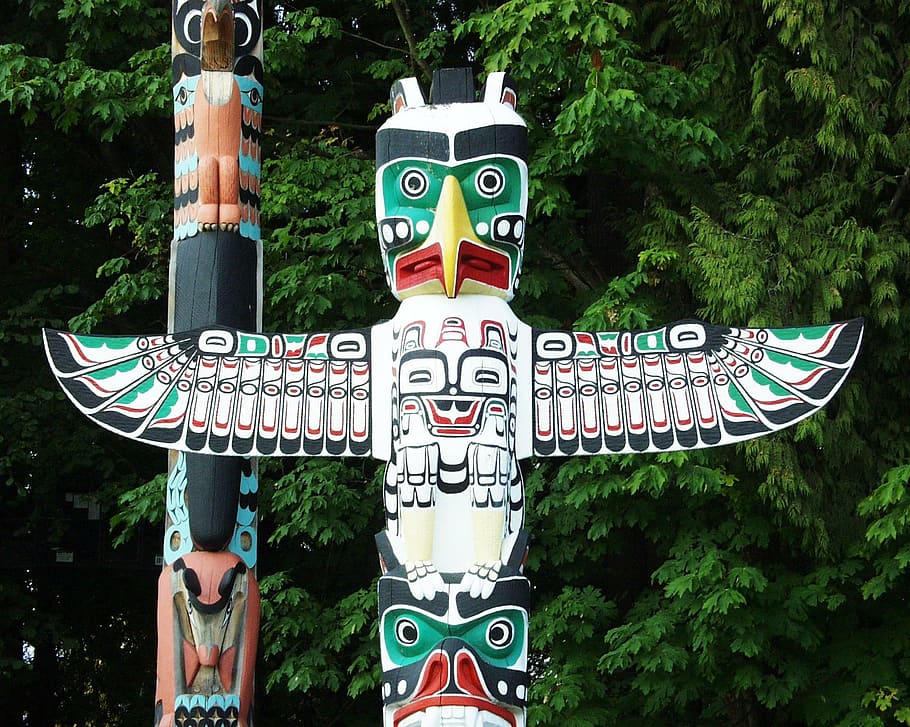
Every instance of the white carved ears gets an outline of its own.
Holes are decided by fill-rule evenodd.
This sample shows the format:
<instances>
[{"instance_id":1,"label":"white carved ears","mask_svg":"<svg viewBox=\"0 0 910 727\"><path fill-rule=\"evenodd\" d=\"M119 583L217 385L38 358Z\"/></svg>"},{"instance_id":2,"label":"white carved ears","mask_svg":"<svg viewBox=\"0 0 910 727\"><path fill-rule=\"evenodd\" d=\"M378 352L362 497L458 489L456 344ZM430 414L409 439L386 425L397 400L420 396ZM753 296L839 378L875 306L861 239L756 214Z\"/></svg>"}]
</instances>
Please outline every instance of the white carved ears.
<instances>
[{"instance_id":1,"label":"white carved ears","mask_svg":"<svg viewBox=\"0 0 910 727\"><path fill-rule=\"evenodd\" d=\"M416 78L410 77L399 80L393 84L390 93L390 101L393 114L396 114L406 108L425 106L426 104L422 91Z\"/></svg>"},{"instance_id":2,"label":"white carved ears","mask_svg":"<svg viewBox=\"0 0 910 727\"><path fill-rule=\"evenodd\" d=\"M490 105L498 103L506 106L512 110L517 111L518 96L515 84L512 78L506 72L495 72L488 75L483 91L483 102Z\"/></svg>"},{"instance_id":3,"label":"white carved ears","mask_svg":"<svg viewBox=\"0 0 910 727\"><path fill-rule=\"evenodd\" d=\"M439 69L433 73L429 105L438 105L452 103L469 103L477 101L474 89L473 75L469 68ZM513 111L517 108L518 94L513 80L506 72L494 72L489 74L481 93L481 101L489 106L502 105ZM427 106L427 101L416 78L410 77L396 81L391 88L390 99L393 115L405 109Z\"/></svg>"}]
</instances>

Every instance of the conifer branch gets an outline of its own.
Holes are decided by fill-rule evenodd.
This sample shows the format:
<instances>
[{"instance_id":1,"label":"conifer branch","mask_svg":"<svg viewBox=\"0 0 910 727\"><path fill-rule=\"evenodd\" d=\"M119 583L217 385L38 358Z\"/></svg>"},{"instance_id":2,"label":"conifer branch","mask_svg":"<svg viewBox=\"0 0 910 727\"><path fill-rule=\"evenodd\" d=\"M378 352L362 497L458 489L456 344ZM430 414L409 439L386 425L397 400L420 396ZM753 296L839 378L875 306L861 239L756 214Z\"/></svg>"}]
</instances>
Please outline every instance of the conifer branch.
<instances>
[{"instance_id":1,"label":"conifer branch","mask_svg":"<svg viewBox=\"0 0 910 727\"><path fill-rule=\"evenodd\" d=\"M908 188L910 185L910 164L905 169L905 170L889 205L889 215L893 215L896 211L907 192Z\"/></svg>"}]
</instances>

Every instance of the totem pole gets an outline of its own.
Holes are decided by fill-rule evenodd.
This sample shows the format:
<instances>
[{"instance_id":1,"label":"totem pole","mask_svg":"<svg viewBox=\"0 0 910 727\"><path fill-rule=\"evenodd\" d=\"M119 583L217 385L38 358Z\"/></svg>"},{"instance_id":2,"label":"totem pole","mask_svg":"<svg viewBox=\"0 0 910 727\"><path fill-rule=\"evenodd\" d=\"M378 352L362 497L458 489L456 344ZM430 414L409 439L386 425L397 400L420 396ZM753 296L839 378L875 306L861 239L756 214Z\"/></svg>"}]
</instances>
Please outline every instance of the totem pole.
<instances>
[{"instance_id":1,"label":"totem pole","mask_svg":"<svg viewBox=\"0 0 910 727\"><path fill-rule=\"evenodd\" d=\"M174 237L170 269L169 330L173 332L214 324L257 330L261 323L261 244L259 226L259 198L262 73L261 15L258 0L174 0L172 6L172 65L175 141ZM258 636L259 596L254 570L256 563L256 478L254 462L248 459L173 452L167 490L167 518L163 552L164 568L159 580L156 726L211 724L244 726L252 724L253 676ZM178 367L160 367L161 357L153 342L143 354L145 365L155 369L157 379L181 386Z\"/></svg>"},{"instance_id":2,"label":"totem pole","mask_svg":"<svg viewBox=\"0 0 910 727\"><path fill-rule=\"evenodd\" d=\"M199 455L296 456L370 456L387 461L384 491L386 529L377 536L382 574L378 582L384 727L525 727L530 584L523 574L528 538L523 528L524 492L519 461L532 456L563 456L673 451L728 444L771 433L813 414L837 392L857 356L862 333L861 320L800 328L743 329L688 320L642 332L570 332L533 329L516 318L508 304L517 289L523 251L527 204L527 132L516 110L517 92L508 74L490 73L478 99L469 69L448 69L435 73L428 103L413 77L392 86L392 116L377 133L377 224L382 258L391 291L402 303L393 320L366 329L328 333L266 335L213 326L162 336L102 338L46 330L46 347L55 375L75 405L99 424L130 438Z\"/></svg>"}]
</instances>

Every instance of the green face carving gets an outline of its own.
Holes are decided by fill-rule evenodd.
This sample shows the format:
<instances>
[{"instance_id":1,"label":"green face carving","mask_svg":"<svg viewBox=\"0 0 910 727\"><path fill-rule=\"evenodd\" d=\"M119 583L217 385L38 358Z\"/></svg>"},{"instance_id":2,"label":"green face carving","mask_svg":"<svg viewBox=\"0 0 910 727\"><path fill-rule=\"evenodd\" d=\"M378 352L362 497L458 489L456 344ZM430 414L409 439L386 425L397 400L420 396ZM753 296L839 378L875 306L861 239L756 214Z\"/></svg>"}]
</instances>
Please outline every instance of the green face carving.
<instances>
[{"instance_id":1,"label":"green face carving","mask_svg":"<svg viewBox=\"0 0 910 727\"><path fill-rule=\"evenodd\" d=\"M517 159L501 156L470 160L462 164L451 165L419 159L401 159L391 163L383 170L381 181L383 192L384 208L382 216L409 216L416 224L421 218L431 223L445 176L452 175L458 180L473 226L483 221L490 222L493 214L520 213L523 193L522 176ZM427 227L419 241L426 239ZM492 241L492 237L487 235L487 241Z\"/></svg>"},{"instance_id":2,"label":"green face carving","mask_svg":"<svg viewBox=\"0 0 910 727\"><path fill-rule=\"evenodd\" d=\"M382 628L383 642L391 661L397 666L405 666L422 661L447 638L458 638L474 649L486 664L501 668L514 667L525 651L525 637L528 627L526 614L522 609L505 607L482 614L461 624L449 624L424 612L406 607L392 608L383 615Z\"/></svg>"},{"instance_id":3,"label":"green face carving","mask_svg":"<svg viewBox=\"0 0 910 727\"><path fill-rule=\"evenodd\" d=\"M392 161L380 170L378 182L380 191L378 215L380 240L385 265L395 291L403 296L426 281L426 275L418 274L427 264L414 267L412 253L419 251L418 259L428 245L459 245L463 242L474 245L473 251L485 249L490 251L487 262L479 264L476 270L460 259L457 263L459 280L468 279L480 281L501 296L510 296L519 273L524 241L525 210L527 204L526 167L523 161L506 155L491 155L453 164L416 158L403 158ZM454 205L465 212L467 217L453 218L450 212ZM462 218L455 230L450 225Z\"/></svg>"}]
</instances>

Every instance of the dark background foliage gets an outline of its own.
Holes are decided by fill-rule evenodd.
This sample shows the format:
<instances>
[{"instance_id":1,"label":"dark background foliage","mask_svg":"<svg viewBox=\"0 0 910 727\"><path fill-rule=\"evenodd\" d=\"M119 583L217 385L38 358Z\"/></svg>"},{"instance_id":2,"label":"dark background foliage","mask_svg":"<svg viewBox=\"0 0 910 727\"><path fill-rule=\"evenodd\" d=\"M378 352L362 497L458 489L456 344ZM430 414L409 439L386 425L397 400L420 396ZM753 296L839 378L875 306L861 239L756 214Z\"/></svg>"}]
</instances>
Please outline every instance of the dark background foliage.
<instances>
[{"instance_id":1,"label":"dark background foliage","mask_svg":"<svg viewBox=\"0 0 910 727\"><path fill-rule=\"evenodd\" d=\"M477 74L506 69L518 78L531 137L531 209L526 264L515 311L533 325L595 329L636 328L692 316L732 325L799 325L865 315L868 335L856 371L826 411L777 436L699 453L531 462L526 469L532 547L527 570L533 590L530 724L572 727L611 725L910 725L910 630L904 593L910 582L910 392L907 385L910 174L910 4L897 0L812 0L617 2L594 0L423 3L389 0L303 3L267 1L264 186L265 330L308 331L366 326L394 313L394 302L384 287L373 222L373 139L392 80L443 66L473 65ZM122 725L151 722L154 681L154 604L163 511L164 455L97 430L68 406L42 361L40 326L112 333L164 331L172 167L167 3L132 0L24 0L8 3L0 38L0 408L0 695L7 721L30 725ZM260 566L264 605L257 713L260 724L367 725L379 722L374 533L382 527L378 465L372 461L274 460L261 464L264 489Z\"/></svg>"}]
</instances>

